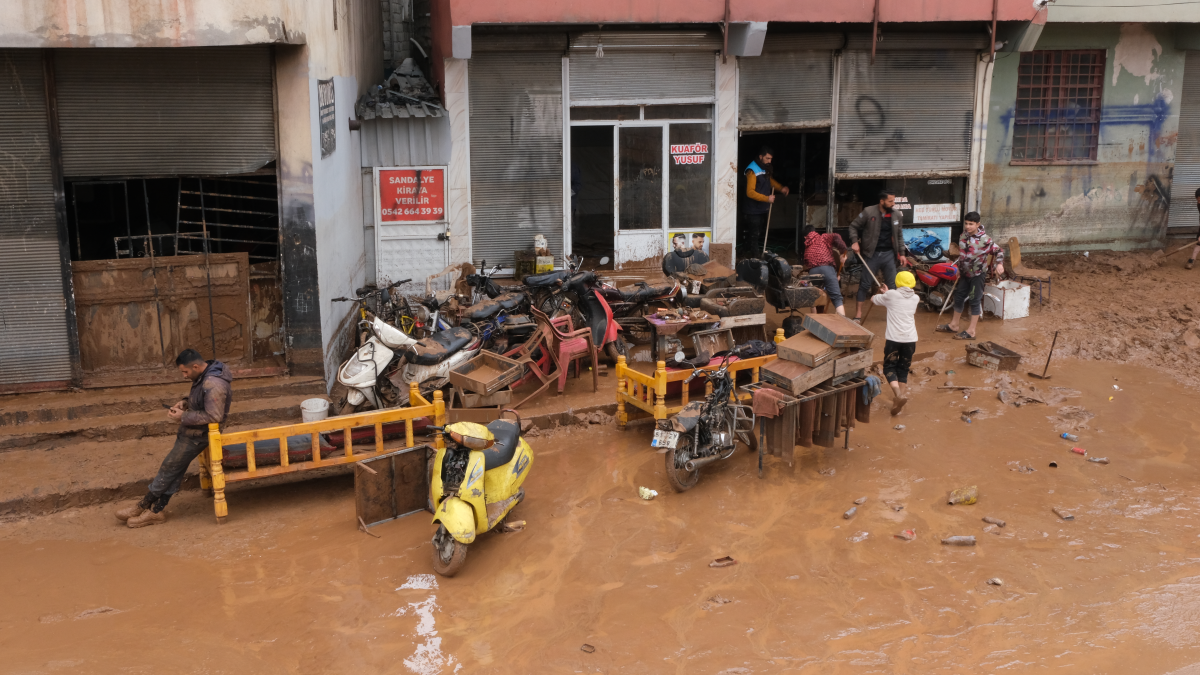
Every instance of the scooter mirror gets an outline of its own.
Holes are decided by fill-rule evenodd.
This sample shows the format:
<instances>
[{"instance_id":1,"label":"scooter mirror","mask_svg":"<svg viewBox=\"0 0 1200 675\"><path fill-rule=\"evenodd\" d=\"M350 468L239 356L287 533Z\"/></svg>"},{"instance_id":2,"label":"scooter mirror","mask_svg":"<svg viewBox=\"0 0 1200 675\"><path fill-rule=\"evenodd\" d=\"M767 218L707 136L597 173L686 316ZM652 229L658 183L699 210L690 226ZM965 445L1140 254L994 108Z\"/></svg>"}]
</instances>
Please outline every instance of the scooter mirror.
<instances>
[{"instance_id":1,"label":"scooter mirror","mask_svg":"<svg viewBox=\"0 0 1200 675\"><path fill-rule=\"evenodd\" d=\"M605 265L609 263L610 259L610 258L606 256L607 257L602 257L599 262L600 265Z\"/></svg>"},{"instance_id":2,"label":"scooter mirror","mask_svg":"<svg viewBox=\"0 0 1200 675\"><path fill-rule=\"evenodd\" d=\"M674 356L676 362L681 362L685 360L685 354L682 350L676 352Z\"/></svg>"}]
</instances>

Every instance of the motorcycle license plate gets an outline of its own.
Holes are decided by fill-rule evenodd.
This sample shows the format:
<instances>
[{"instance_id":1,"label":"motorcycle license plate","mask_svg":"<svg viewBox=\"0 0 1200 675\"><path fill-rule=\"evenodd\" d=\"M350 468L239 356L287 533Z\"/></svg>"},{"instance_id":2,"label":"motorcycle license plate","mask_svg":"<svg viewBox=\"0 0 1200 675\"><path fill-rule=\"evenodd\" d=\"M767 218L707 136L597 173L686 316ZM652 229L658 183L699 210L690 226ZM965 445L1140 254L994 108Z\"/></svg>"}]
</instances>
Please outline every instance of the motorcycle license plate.
<instances>
[{"instance_id":1,"label":"motorcycle license plate","mask_svg":"<svg viewBox=\"0 0 1200 675\"><path fill-rule=\"evenodd\" d=\"M651 446L657 448L675 448L679 437L679 433L673 431L655 430Z\"/></svg>"}]
</instances>

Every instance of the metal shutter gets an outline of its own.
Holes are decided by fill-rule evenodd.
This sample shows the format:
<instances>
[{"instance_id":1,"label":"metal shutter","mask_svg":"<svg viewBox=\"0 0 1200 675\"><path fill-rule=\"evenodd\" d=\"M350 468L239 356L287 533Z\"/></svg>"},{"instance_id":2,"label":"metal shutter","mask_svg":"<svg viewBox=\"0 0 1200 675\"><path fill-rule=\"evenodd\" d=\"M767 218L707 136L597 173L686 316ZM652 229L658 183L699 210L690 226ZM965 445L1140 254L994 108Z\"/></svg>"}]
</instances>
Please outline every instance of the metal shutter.
<instances>
[{"instance_id":1,"label":"metal shutter","mask_svg":"<svg viewBox=\"0 0 1200 675\"><path fill-rule=\"evenodd\" d=\"M593 51L571 51L569 68L570 94L572 104L583 103L594 104L609 101L638 101L711 100L715 98L715 57L713 52L618 52L606 47L605 57L598 59Z\"/></svg>"},{"instance_id":2,"label":"metal shutter","mask_svg":"<svg viewBox=\"0 0 1200 675\"><path fill-rule=\"evenodd\" d=\"M65 177L115 177L236 174L253 171L276 159L271 53L268 46L236 47L141 49L69 49L56 51L56 75Z\"/></svg>"},{"instance_id":3,"label":"metal shutter","mask_svg":"<svg viewBox=\"0 0 1200 675\"><path fill-rule=\"evenodd\" d=\"M973 51L958 50L936 51L882 51L877 53L875 65L871 67L869 51L846 50L843 54L838 112L836 148L836 174L838 178L881 177L912 175L968 175L969 167L977 54Z\"/></svg>"},{"instance_id":4,"label":"metal shutter","mask_svg":"<svg viewBox=\"0 0 1200 675\"><path fill-rule=\"evenodd\" d=\"M1170 191L1171 196L1168 229L1177 234L1196 231L1200 220L1194 195L1200 184L1200 52L1188 51L1186 55L1179 115L1178 135L1173 176Z\"/></svg>"},{"instance_id":5,"label":"metal shutter","mask_svg":"<svg viewBox=\"0 0 1200 675\"><path fill-rule=\"evenodd\" d=\"M69 380L72 374L59 236L54 210L54 197L41 52L37 50L0 50L0 253L4 254L0 270L0 385Z\"/></svg>"},{"instance_id":6,"label":"metal shutter","mask_svg":"<svg viewBox=\"0 0 1200 675\"><path fill-rule=\"evenodd\" d=\"M535 234L543 234L557 260L563 255L563 171L562 52L477 52L468 62L468 78L471 193L472 252L475 263L481 260L513 267L514 251L532 249Z\"/></svg>"},{"instance_id":7,"label":"metal shutter","mask_svg":"<svg viewBox=\"0 0 1200 675\"><path fill-rule=\"evenodd\" d=\"M761 56L738 58L739 124L740 130L758 130L827 127L832 124L832 66L833 52L831 48L815 49L821 43L830 41L799 35L774 36L769 33Z\"/></svg>"}]
</instances>

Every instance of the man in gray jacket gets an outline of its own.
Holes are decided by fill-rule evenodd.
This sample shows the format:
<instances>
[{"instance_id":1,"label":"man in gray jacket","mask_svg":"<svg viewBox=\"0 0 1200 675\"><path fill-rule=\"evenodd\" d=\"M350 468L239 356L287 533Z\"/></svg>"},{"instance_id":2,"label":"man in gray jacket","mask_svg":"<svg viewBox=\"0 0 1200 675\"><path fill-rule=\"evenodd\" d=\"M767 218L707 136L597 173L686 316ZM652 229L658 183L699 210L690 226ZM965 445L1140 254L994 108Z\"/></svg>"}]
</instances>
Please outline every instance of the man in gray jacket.
<instances>
[{"instance_id":1,"label":"man in gray jacket","mask_svg":"<svg viewBox=\"0 0 1200 675\"><path fill-rule=\"evenodd\" d=\"M868 271L861 273L857 296L855 321L862 322L863 304L874 284L866 275L878 275L882 270L882 282L886 288L894 288L898 261L901 266L907 266L902 230L903 218L899 210L894 208L895 193L885 190L879 194L879 203L864 209L849 225L850 248L859 253L866 264Z\"/></svg>"},{"instance_id":2,"label":"man in gray jacket","mask_svg":"<svg viewBox=\"0 0 1200 675\"><path fill-rule=\"evenodd\" d=\"M208 448L208 425L212 423L223 424L229 412L232 400L231 384L232 376L221 361L205 361L195 349L186 349L177 356L176 364L180 372L193 382L189 395L167 410L168 419L179 423L176 441L149 487L148 493L140 502L117 511L115 516L133 529L165 522L166 518L163 510L174 493L179 491L188 466L202 452Z\"/></svg>"}]
</instances>

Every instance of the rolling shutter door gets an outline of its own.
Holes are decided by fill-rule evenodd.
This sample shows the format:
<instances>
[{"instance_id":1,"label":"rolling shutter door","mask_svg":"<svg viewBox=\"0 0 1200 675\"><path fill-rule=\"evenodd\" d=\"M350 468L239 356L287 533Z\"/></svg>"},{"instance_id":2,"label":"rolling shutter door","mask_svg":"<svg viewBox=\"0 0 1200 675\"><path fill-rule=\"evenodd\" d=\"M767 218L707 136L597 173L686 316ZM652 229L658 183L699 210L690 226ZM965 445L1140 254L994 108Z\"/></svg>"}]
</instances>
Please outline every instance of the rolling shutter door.
<instances>
[{"instance_id":1,"label":"rolling shutter door","mask_svg":"<svg viewBox=\"0 0 1200 675\"><path fill-rule=\"evenodd\" d=\"M50 157L42 59L40 50L0 50L0 251L4 256L0 269L0 385L70 380L72 369L64 293L60 244L54 210L54 191Z\"/></svg>"},{"instance_id":2,"label":"rolling shutter door","mask_svg":"<svg viewBox=\"0 0 1200 675\"><path fill-rule=\"evenodd\" d=\"M914 174L948 176L968 174L973 115L977 55L975 51L903 49L877 52L875 65L870 65L869 41L867 50L848 50L843 53L838 111L836 150L836 176L840 178L901 176Z\"/></svg>"},{"instance_id":3,"label":"rolling shutter door","mask_svg":"<svg viewBox=\"0 0 1200 675\"><path fill-rule=\"evenodd\" d=\"M1194 232L1200 223L1196 203L1193 196L1200 185L1200 52L1188 51L1186 56L1179 116L1178 141L1176 149L1174 169L1170 191L1171 196L1168 229L1177 233Z\"/></svg>"},{"instance_id":4,"label":"rolling shutter door","mask_svg":"<svg viewBox=\"0 0 1200 675\"><path fill-rule=\"evenodd\" d=\"M56 51L57 84L65 177L118 177L239 174L256 170L276 159L271 53L267 46L243 47L144 49L69 49Z\"/></svg>"},{"instance_id":5,"label":"rolling shutter door","mask_svg":"<svg viewBox=\"0 0 1200 675\"><path fill-rule=\"evenodd\" d=\"M716 73L715 54L720 48L720 40L708 33L587 33L576 38L571 44L569 70L570 99L572 104L600 105L607 102L624 101L670 102L675 101L713 101L716 94ZM602 44L605 52L602 58L596 57L597 47Z\"/></svg>"},{"instance_id":6,"label":"rolling shutter door","mask_svg":"<svg viewBox=\"0 0 1200 675\"><path fill-rule=\"evenodd\" d=\"M514 251L532 249L535 234L543 234L558 261L563 254L563 178L562 51L476 51L468 63L472 246L473 260L514 267Z\"/></svg>"},{"instance_id":7,"label":"rolling shutter door","mask_svg":"<svg viewBox=\"0 0 1200 675\"><path fill-rule=\"evenodd\" d=\"M830 127L832 122L832 74L833 50L841 47L843 41L841 35L768 34L761 56L739 58L739 129L744 131Z\"/></svg>"}]
</instances>

